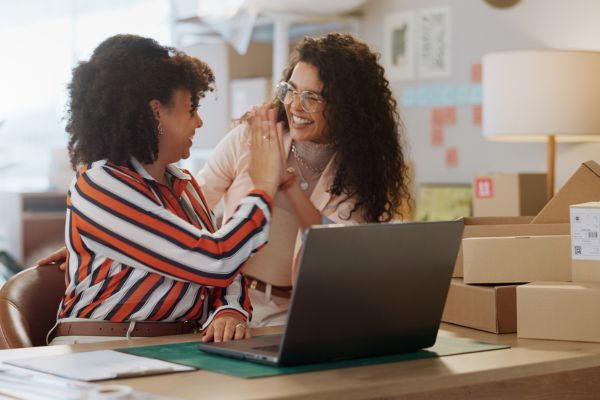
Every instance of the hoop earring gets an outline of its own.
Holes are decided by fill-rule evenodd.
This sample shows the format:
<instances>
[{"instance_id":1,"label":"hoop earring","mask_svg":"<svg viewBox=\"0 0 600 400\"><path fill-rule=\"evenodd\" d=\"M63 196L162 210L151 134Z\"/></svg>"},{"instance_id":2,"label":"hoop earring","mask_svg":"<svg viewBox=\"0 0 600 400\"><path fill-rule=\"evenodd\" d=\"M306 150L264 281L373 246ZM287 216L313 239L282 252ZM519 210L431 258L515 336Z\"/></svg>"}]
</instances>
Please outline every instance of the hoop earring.
<instances>
[{"instance_id":1,"label":"hoop earring","mask_svg":"<svg viewBox=\"0 0 600 400\"><path fill-rule=\"evenodd\" d=\"M162 136L164 132L163 129L162 125L159 122L158 127L158 136Z\"/></svg>"}]
</instances>

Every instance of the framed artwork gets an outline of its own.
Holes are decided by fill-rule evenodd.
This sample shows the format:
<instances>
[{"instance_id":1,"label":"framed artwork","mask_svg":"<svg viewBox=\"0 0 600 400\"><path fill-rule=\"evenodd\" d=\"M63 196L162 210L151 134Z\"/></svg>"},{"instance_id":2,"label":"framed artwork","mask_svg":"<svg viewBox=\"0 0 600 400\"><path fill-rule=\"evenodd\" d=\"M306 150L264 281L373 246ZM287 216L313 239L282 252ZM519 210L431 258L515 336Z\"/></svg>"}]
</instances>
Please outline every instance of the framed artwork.
<instances>
[{"instance_id":1,"label":"framed artwork","mask_svg":"<svg viewBox=\"0 0 600 400\"><path fill-rule=\"evenodd\" d=\"M387 77L391 80L409 80L413 79L415 75L414 56L414 12L391 13L385 17L384 26L384 65Z\"/></svg>"},{"instance_id":2,"label":"framed artwork","mask_svg":"<svg viewBox=\"0 0 600 400\"><path fill-rule=\"evenodd\" d=\"M435 8L420 9L417 15L418 27L418 47L417 56L418 74L420 78L437 78L450 76L451 72L450 58L451 32L450 8L446 7L437 7Z\"/></svg>"}]
</instances>

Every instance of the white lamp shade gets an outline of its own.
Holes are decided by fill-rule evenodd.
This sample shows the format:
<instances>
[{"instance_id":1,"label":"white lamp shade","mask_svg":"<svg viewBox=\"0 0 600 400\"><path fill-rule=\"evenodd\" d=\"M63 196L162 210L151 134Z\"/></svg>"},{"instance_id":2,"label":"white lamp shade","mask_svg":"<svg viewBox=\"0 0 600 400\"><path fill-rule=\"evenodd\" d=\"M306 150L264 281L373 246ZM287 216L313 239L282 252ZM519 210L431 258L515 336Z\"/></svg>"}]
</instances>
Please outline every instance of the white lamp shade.
<instances>
[{"instance_id":1,"label":"white lamp shade","mask_svg":"<svg viewBox=\"0 0 600 400\"><path fill-rule=\"evenodd\" d=\"M548 135L555 135L557 141L570 142L600 140L600 52L549 50L532 50L495 53L484 56L482 65L483 99L482 109L483 127L483 135L490 140L520 141L546 141Z\"/></svg>"}]
</instances>

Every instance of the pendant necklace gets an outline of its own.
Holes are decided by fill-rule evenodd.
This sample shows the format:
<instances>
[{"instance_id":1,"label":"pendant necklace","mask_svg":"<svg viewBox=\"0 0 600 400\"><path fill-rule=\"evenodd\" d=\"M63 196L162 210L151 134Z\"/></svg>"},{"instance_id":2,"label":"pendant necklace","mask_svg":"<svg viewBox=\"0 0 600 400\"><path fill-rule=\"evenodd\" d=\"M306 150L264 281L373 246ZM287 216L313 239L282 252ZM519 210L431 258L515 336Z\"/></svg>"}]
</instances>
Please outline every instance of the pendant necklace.
<instances>
[{"instance_id":1,"label":"pendant necklace","mask_svg":"<svg viewBox=\"0 0 600 400\"><path fill-rule=\"evenodd\" d=\"M303 191L307 191L309 187L309 183L307 181L304 177L301 171L301 168L298 168L298 172L300 176L300 181L299 183L300 187Z\"/></svg>"},{"instance_id":2,"label":"pendant necklace","mask_svg":"<svg viewBox=\"0 0 600 400\"><path fill-rule=\"evenodd\" d=\"M302 157L298 155L296 146L294 142L292 142L291 151L299 167L298 170L300 181L299 183L300 187L303 191L307 191L309 188L309 181L319 178L322 172L323 172L323 168L317 168L307 163ZM310 171L316 174L316 177L310 180L305 178L301 170L301 167L305 167Z\"/></svg>"}]
</instances>

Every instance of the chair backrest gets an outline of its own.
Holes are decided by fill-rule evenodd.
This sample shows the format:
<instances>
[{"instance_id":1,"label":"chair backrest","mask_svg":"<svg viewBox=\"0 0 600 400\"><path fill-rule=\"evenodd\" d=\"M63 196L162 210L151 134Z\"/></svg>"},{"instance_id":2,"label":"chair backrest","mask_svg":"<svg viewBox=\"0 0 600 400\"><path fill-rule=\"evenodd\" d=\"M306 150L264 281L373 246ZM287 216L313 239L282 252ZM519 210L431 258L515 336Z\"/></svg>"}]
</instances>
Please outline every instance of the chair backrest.
<instances>
[{"instance_id":1,"label":"chair backrest","mask_svg":"<svg viewBox=\"0 0 600 400\"><path fill-rule=\"evenodd\" d=\"M7 281L0 289L0 349L27 347L46 345L46 335L55 323L58 307L65 291L65 273L56 266L34 266L17 274Z\"/></svg>"}]
</instances>

